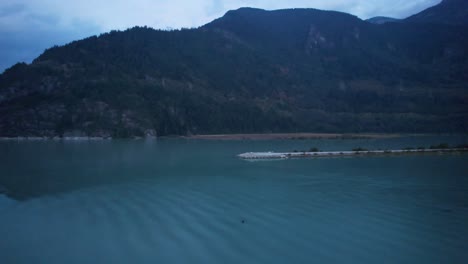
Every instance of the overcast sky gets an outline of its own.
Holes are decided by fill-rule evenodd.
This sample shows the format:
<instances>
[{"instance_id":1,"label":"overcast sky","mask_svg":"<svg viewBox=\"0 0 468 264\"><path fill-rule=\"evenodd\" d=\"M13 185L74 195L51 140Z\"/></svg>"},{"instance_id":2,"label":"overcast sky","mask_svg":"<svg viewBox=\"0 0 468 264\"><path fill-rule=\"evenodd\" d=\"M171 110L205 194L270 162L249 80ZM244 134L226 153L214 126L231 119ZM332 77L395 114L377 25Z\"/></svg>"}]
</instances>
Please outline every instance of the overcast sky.
<instances>
[{"instance_id":1,"label":"overcast sky","mask_svg":"<svg viewBox=\"0 0 468 264\"><path fill-rule=\"evenodd\" d=\"M186 27L197 27L223 15L226 11L243 7L256 7L270 10L285 8L314 8L347 12L364 19L376 16L388 16L398 18L404 18L436 4L442 0L250 0L106 0L0 0L0 72L20 61L30 62L47 48L53 45L61 45L78 39L116 29L122 30L137 25L164 29Z\"/></svg>"}]
</instances>

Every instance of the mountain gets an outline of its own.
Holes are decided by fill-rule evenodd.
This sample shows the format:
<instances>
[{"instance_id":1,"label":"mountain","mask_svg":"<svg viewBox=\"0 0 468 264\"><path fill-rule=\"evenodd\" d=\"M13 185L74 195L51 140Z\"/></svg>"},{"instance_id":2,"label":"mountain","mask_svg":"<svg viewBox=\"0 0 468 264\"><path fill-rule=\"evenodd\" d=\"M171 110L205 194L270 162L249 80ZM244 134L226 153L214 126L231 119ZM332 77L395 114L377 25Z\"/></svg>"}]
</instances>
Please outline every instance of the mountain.
<instances>
[{"instance_id":1,"label":"mountain","mask_svg":"<svg viewBox=\"0 0 468 264\"><path fill-rule=\"evenodd\" d=\"M406 19L405 20L406 22L419 23L444 24L455 25L468 25L468 1L464 0L443 0L441 3L425 10Z\"/></svg>"},{"instance_id":2,"label":"mountain","mask_svg":"<svg viewBox=\"0 0 468 264\"><path fill-rule=\"evenodd\" d=\"M401 20L399 19L389 17L377 16L366 20L367 22L375 24L383 24L391 22L397 22Z\"/></svg>"},{"instance_id":3,"label":"mountain","mask_svg":"<svg viewBox=\"0 0 468 264\"><path fill-rule=\"evenodd\" d=\"M414 23L386 23L382 25L371 24L349 14L311 9L291 9L271 11L249 8L241 8L227 13L222 17L197 29L164 31L143 27L137 27L123 31L113 31L47 50L30 64L17 64L0 75L0 136L81 136L126 137L152 135L177 135L223 133L279 132L468 132L468 32L465 26L429 25Z\"/></svg>"}]
</instances>

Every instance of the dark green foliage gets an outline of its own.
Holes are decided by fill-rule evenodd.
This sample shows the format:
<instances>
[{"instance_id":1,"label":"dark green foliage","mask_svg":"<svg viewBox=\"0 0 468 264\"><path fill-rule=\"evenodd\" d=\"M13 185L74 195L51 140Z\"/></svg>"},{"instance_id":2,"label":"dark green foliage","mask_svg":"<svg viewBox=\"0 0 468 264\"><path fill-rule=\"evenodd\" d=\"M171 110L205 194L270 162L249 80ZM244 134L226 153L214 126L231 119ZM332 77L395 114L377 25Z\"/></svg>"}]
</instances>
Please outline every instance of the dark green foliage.
<instances>
[{"instance_id":1,"label":"dark green foliage","mask_svg":"<svg viewBox=\"0 0 468 264\"><path fill-rule=\"evenodd\" d=\"M431 144L430 149L448 149L449 147L450 146L446 143L441 143L437 145L432 145Z\"/></svg>"},{"instance_id":2,"label":"dark green foliage","mask_svg":"<svg viewBox=\"0 0 468 264\"><path fill-rule=\"evenodd\" d=\"M353 148L352 151L356 151L360 152L364 151L368 151L369 150L361 147L356 147L358 148Z\"/></svg>"},{"instance_id":3,"label":"dark green foliage","mask_svg":"<svg viewBox=\"0 0 468 264\"><path fill-rule=\"evenodd\" d=\"M468 36L466 27L456 26L392 23L373 25L348 14L307 9L268 11L244 8L228 12L225 16L197 29L166 31L137 27L122 32L116 31L73 42L65 46L48 49L31 64L17 64L0 75L0 136L68 136L79 135L124 137L154 135L180 135L222 133L295 132L468 132Z\"/></svg>"}]
</instances>

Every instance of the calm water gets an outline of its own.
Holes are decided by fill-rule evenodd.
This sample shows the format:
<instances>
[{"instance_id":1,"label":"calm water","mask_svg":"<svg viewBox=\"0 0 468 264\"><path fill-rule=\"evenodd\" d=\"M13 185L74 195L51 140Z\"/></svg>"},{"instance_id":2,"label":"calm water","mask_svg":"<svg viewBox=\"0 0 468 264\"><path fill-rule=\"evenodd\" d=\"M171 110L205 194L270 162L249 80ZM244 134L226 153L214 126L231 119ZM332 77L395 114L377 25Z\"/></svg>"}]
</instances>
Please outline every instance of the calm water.
<instances>
[{"instance_id":1,"label":"calm water","mask_svg":"<svg viewBox=\"0 0 468 264\"><path fill-rule=\"evenodd\" d=\"M0 206L0 263L7 263L468 263L468 155L440 155L305 159L252 162L237 159L235 155L243 152L276 150L283 151L307 149L316 146L323 150L347 150L359 146L376 149L425 146L442 142L467 143L467 136L427 137L370 140L194 141L182 140L75 142L0 142Z\"/></svg>"}]
</instances>

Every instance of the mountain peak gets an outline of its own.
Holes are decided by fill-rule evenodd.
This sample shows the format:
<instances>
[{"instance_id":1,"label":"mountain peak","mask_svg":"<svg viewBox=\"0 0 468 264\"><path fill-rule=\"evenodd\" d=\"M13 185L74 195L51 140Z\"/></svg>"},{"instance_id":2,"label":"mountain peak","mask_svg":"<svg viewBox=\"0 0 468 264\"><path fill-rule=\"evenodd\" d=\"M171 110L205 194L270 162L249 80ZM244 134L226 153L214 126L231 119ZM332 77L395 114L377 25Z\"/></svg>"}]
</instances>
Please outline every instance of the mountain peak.
<instances>
[{"instance_id":1,"label":"mountain peak","mask_svg":"<svg viewBox=\"0 0 468 264\"><path fill-rule=\"evenodd\" d=\"M242 15L271 15L269 16L275 15L296 16L325 14L332 15L338 15L352 17L358 18L355 16L350 14L337 11L322 10L311 8L292 8L273 10L267 10L258 8L246 7L242 7L234 10L229 10L221 19L228 16L241 14Z\"/></svg>"},{"instance_id":2,"label":"mountain peak","mask_svg":"<svg viewBox=\"0 0 468 264\"><path fill-rule=\"evenodd\" d=\"M381 16L378 16L367 19L366 21L373 24L383 24L391 22L395 22L399 21L399 19L388 17Z\"/></svg>"},{"instance_id":3,"label":"mountain peak","mask_svg":"<svg viewBox=\"0 0 468 264\"><path fill-rule=\"evenodd\" d=\"M244 7L243 7L236 9L227 11L225 15L222 17L224 17L237 14L251 14L256 13L267 12L266 10L258 8Z\"/></svg>"},{"instance_id":4,"label":"mountain peak","mask_svg":"<svg viewBox=\"0 0 468 264\"><path fill-rule=\"evenodd\" d=\"M309 8L298 8L273 10L271 11L262 9L246 7L243 7L238 9L229 11L222 17L211 22L203 27L229 28L235 25L240 26L240 24L258 27L258 26L277 27L291 27L303 25L309 26L311 23L332 22L337 20L340 21L355 22L362 21L357 17L349 14L336 11L327 11ZM249 30L248 28L244 28L245 30Z\"/></svg>"},{"instance_id":5,"label":"mountain peak","mask_svg":"<svg viewBox=\"0 0 468 264\"><path fill-rule=\"evenodd\" d=\"M442 2L419 13L409 17L404 21L415 23L445 24L454 25L468 25L468 1L464 0L443 0Z\"/></svg>"},{"instance_id":6,"label":"mountain peak","mask_svg":"<svg viewBox=\"0 0 468 264\"><path fill-rule=\"evenodd\" d=\"M461 4L466 3L466 0L441 0L443 1L439 3L441 4Z\"/></svg>"},{"instance_id":7,"label":"mountain peak","mask_svg":"<svg viewBox=\"0 0 468 264\"><path fill-rule=\"evenodd\" d=\"M354 16L344 13L333 11L325 11L314 9L305 8L291 9L283 9L270 11L252 8L241 8L239 9L227 12L224 16L204 26L207 29L214 29L228 32L240 40L250 42L261 43L268 46L272 43L285 47L290 47L303 48L313 31L321 37L325 37L337 43L343 43L336 35L359 34L355 32L364 24L362 20ZM336 44L329 42L330 46Z\"/></svg>"}]
</instances>

